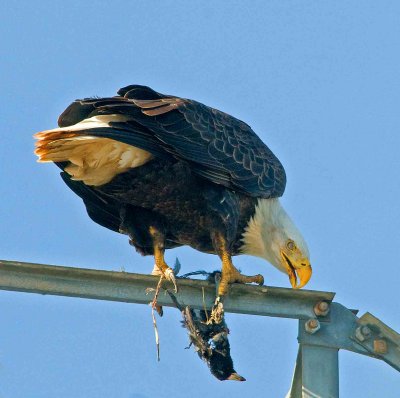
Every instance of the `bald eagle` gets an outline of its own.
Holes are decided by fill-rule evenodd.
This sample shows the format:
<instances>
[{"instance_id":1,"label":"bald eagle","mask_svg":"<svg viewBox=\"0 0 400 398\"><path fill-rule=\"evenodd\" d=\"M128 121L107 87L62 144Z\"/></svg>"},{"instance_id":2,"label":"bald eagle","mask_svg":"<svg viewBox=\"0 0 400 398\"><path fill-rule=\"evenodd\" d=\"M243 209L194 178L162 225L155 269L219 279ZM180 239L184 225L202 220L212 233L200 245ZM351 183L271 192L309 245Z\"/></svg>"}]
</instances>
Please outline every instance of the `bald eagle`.
<instances>
[{"instance_id":1,"label":"bald eagle","mask_svg":"<svg viewBox=\"0 0 400 398\"><path fill-rule=\"evenodd\" d=\"M262 275L244 276L233 265L232 256L243 254L261 257L288 275L292 287L301 288L309 281L312 272L306 242L283 208L278 198L283 194L286 183L285 171L279 160L247 124L227 114L192 100L159 93L146 86L132 85L119 90L117 96L104 98L88 98L74 101L58 118L58 128L37 133L36 152L40 162L53 162L62 169L61 177L70 189L82 198L91 219L110 230L128 235L131 243L141 255L154 255L155 269L174 282L174 274L163 258L166 249L187 245L202 252L217 254L222 262L222 277L218 294L224 297L231 282L264 284Z\"/></svg>"}]
</instances>

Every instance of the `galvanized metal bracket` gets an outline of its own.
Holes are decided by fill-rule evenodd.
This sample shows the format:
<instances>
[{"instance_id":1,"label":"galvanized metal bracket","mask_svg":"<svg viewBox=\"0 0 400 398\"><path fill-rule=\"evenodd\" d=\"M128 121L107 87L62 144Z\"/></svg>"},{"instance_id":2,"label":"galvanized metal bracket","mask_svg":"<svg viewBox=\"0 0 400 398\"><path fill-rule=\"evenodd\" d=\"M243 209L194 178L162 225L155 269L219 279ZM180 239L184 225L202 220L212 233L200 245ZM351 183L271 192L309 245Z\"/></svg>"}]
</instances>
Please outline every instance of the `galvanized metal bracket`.
<instances>
[{"instance_id":1,"label":"galvanized metal bracket","mask_svg":"<svg viewBox=\"0 0 400 398\"><path fill-rule=\"evenodd\" d=\"M299 327L298 340L300 344L339 349L344 349L368 356L375 356L356 340L352 338L359 325L357 316L351 311L339 303L333 302L330 309L330 322L320 323L320 327L318 331L314 333L310 333L308 325L309 325L310 321L299 320Z\"/></svg>"},{"instance_id":2,"label":"galvanized metal bracket","mask_svg":"<svg viewBox=\"0 0 400 398\"><path fill-rule=\"evenodd\" d=\"M371 314L367 313L360 318L355 315L355 311L349 309L338 303L331 303L330 308L330 322L320 322L318 317L307 320L299 320L299 331L298 335L299 349L291 388L286 398L339 398L338 353L339 349L343 349L364 355L383 360L400 372L400 335Z\"/></svg>"},{"instance_id":3,"label":"galvanized metal bracket","mask_svg":"<svg viewBox=\"0 0 400 398\"><path fill-rule=\"evenodd\" d=\"M321 323L317 332L312 333L309 326L311 321L299 320L299 331L298 340L300 344L339 349L343 349L383 360L400 372L400 335L371 314L367 313L359 318L350 310L338 303L333 302L331 306L329 323Z\"/></svg>"}]
</instances>

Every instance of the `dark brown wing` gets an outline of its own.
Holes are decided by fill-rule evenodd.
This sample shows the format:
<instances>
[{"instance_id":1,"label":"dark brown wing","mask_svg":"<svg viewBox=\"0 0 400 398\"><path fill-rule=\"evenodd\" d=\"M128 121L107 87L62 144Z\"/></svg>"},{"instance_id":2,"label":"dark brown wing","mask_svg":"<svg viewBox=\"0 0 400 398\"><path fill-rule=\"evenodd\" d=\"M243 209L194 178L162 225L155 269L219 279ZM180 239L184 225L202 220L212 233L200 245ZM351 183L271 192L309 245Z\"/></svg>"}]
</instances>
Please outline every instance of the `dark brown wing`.
<instances>
[{"instance_id":1,"label":"dark brown wing","mask_svg":"<svg viewBox=\"0 0 400 398\"><path fill-rule=\"evenodd\" d=\"M260 139L247 124L227 114L192 100L160 94L147 87L134 85L119 90L117 97L79 100L70 105L59 118L59 126L64 127L89 117L101 114L119 114L127 116L129 120L110 123L110 128L88 130L84 133L115 139L148 150L156 156L171 156L189 162L193 171L199 175L213 182L255 197L280 197L284 192L286 180L284 168L272 152Z\"/></svg>"}]
</instances>

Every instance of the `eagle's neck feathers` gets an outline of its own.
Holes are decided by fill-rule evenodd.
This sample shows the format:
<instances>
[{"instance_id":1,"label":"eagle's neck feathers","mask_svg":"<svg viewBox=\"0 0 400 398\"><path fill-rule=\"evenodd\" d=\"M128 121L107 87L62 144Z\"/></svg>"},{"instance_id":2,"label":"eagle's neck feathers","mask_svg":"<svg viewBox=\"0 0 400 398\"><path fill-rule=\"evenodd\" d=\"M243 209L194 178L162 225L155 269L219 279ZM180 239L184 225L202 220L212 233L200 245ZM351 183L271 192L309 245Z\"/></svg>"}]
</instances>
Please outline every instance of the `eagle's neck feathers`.
<instances>
[{"instance_id":1,"label":"eagle's neck feathers","mask_svg":"<svg viewBox=\"0 0 400 398\"><path fill-rule=\"evenodd\" d=\"M304 246L306 251L306 246L300 234L288 215L281 205L279 199L274 198L270 199L259 199L253 216L249 221L242 236L241 253L263 258L279 269L285 271L281 264L280 249L285 243L288 238L292 238L299 242L300 246Z\"/></svg>"},{"instance_id":2,"label":"eagle's neck feathers","mask_svg":"<svg viewBox=\"0 0 400 398\"><path fill-rule=\"evenodd\" d=\"M254 215L249 221L242 236L242 240L243 244L240 250L245 254L251 255L259 257L264 257L266 249L263 237L267 234L271 235L276 224L278 209L281 207L278 199L260 199L256 206Z\"/></svg>"}]
</instances>

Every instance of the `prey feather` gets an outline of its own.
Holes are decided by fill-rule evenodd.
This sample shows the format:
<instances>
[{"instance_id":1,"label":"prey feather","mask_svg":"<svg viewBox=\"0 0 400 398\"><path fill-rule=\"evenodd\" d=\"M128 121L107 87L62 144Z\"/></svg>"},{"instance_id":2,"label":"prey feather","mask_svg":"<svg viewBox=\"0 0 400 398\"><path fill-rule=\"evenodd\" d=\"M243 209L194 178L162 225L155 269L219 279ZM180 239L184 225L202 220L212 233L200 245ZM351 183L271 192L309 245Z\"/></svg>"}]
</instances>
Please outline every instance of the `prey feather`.
<instances>
[{"instance_id":1,"label":"prey feather","mask_svg":"<svg viewBox=\"0 0 400 398\"><path fill-rule=\"evenodd\" d=\"M198 355L208 366L212 374L219 380L230 380L245 381L245 378L241 376L234 370L233 363L230 353L230 346L228 338L229 330L224 318L223 311L220 313L221 317L217 320L209 316L206 309L200 310L195 310L187 306L180 305L174 294L168 291L169 295L176 306L181 312L183 317L182 324L184 328L188 331L189 341L189 347L193 346ZM218 273L208 274L208 280L212 281Z\"/></svg>"}]
</instances>

